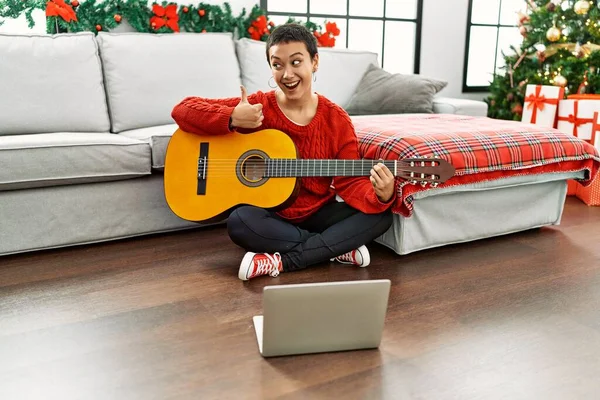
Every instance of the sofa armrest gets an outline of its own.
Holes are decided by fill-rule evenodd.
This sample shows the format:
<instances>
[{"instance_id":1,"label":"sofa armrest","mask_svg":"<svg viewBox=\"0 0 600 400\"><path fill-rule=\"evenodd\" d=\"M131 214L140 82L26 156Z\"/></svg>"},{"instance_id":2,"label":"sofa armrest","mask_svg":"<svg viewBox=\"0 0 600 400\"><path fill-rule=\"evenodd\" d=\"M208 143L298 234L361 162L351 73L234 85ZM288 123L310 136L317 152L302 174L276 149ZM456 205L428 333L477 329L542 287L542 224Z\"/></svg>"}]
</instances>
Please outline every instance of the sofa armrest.
<instances>
[{"instance_id":1,"label":"sofa armrest","mask_svg":"<svg viewBox=\"0 0 600 400\"><path fill-rule=\"evenodd\" d=\"M473 116L487 116L488 106L485 102L476 100L440 97L436 97L433 102L433 111L437 114L453 114Z\"/></svg>"}]
</instances>

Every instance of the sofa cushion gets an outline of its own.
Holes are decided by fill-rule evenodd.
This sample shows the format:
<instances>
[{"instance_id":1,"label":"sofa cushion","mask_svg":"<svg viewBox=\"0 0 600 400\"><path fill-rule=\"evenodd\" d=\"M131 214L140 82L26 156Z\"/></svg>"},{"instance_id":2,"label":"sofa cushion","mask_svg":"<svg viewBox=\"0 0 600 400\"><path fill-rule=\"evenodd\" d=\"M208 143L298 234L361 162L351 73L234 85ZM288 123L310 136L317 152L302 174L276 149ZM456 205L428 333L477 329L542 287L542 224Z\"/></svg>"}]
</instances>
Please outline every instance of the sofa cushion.
<instances>
[{"instance_id":1,"label":"sofa cushion","mask_svg":"<svg viewBox=\"0 0 600 400\"><path fill-rule=\"evenodd\" d=\"M433 101L433 111L437 114L451 114L487 117L488 105L484 101L458 98L435 97Z\"/></svg>"},{"instance_id":2,"label":"sofa cushion","mask_svg":"<svg viewBox=\"0 0 600 400\"><path fill-rule=\"evenodd\" d=\"M134 130L122 131L119 135L142 141L147 143L150 145L152 154L152 168L158 170L163 170L164 168L166 152L169 141L173 134L179 127L175 124L167 124L169 125L164 125L147 128L143 128Z\"/></svg>"},{"instance_id":3,"label":"sofa cushion","mask_svg":"<svg viewBox=\"0 0 600 400\"><path fill-rule=\"evenodd\" d=\"M349 103L346 111L351 115L403 114L412 113L434 113L433 104L434 96L447 85L447 82L418 75L392 74L375 65L370 65Z\"/></svg>"},{"instance_id":4,"label":"sofa cushion","mask_svg":"<svg viewBox=\"0 0 600 400\"><path fill-rule=\"evenodd\" d=\"M175 105L188 96L197 96L213 98L239 96L241 80L231 33L188 33L166 34L130 33L112 33L100 32L97 38L99 43L102 63L104 70L108 100L113 132L142 128L173 123L171 112Z\"/></svg>"},{"instance_id":5,"label":"sofa cushion","mask_svg":"<svg viewBox=\"0 0 600 400\"><path fill-rule=\"evenodd\" d=\"M355 51L344 49L319 49L319 66L316 76L316 82L313 84L316 91L324 95L345 109L347 107L362 78L370 65L378 65L378 57L376 53L364 51Z\"/></svg>"},{"instance_id":6,"label":"sofa cushion","mask_svg":"<svg viewBox=\"0 0 600 400\"><path fill-rule=\"evenodd\" d=\"M146 143L119 135L82 132L61 132L37 134L4 136L0 137L0 190L7 190L92 182L126 179L150 174L150 146Z\"/></svg>"},{"instance_id":7,"label":"sofa cushion","mask_svg":"<svg viewBox=\"0 0 600 400\"><path fill-rule=\"evenodd\" d=\"M67 131L96 132L109 132L109 120L100 61L96 42L92 33L80 33L53 35L21 35L0 33L0 86L2 94L0 98L0 135L9 135Z\"/></svg>"},{"instance_id":8,"label":"sofa cushion","mask_svg":"<svg viewBox=\"0 0 600 400\"><path fill-rule=\"evenodd\" d=\"M365 51L356 51L345 49L319 48L319 66L316 76L316 80L313 84L313 89L337 104L345 108L348 104L370 64L378 64L377 54ZM272 75L266 56L266 46L265 42L244 38L236 41L236 49L241 68L242 82L250 94L259 90L264 91L274 90L269 85L269 80Z\"/></svg>"},{"instance_id":9,"label":"sofa cushion","mask_svg":"<svg viewBox=\"0 0 600 400\"><path fill-rule=\"evenodd\" d=\"M235 41L236 52L239 63L242 83L246 88L248 93L254 93L258 91L267 92L275 88L269 86L269 80L272 76L270 68L266 58L265 52L266 46L265 42L244 38ZM272 79L270 84L273 85Z\"/></svg>"}]
</instances>

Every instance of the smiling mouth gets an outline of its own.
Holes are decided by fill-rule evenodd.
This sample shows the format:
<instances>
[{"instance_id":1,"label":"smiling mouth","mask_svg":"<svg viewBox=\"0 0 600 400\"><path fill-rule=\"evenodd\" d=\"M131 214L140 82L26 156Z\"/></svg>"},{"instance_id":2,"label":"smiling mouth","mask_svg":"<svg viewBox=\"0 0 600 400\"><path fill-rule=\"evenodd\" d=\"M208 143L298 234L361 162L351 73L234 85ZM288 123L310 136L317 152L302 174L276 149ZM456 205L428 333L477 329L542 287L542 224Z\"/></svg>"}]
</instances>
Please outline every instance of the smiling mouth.
<instances>
[{"instance_id":1,"label":"smiling mouth","mask_svg":"<svg viewBox=\"0 0 600 400\"><path fill-rule=\"evenodd\" d=\"M284 86L289 89L293 89L297 87L299 85L299 81L298 81L294 83L284 83Z\"/></svg>"}]
</instances>

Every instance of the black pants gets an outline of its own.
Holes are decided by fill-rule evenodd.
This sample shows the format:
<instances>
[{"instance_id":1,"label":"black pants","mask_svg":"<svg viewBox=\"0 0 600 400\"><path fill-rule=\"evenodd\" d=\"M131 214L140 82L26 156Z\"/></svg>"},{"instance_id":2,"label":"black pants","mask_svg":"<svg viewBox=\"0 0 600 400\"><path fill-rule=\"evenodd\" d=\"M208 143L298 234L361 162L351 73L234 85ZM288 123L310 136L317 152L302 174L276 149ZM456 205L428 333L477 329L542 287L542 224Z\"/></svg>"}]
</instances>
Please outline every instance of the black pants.
<instances>
[{"instance_id":1,"label":"black pants","mask_svg":"<svg viewBox=\"0 0 600 400\"><path fill-rule=\"evenodd\" d=\"M378 214L365 214L342 202L333 202L327 204L306 220L298 224L293 224L281 218L274 212L251 206L243 206L233 211L228 220L228 233L233 242L248 251L260 253L281 253L284 271L299 270L311 265L327 261L366 244L384 233L392 225L392 212L388 211Z\"/></svg>"}]
</instances>

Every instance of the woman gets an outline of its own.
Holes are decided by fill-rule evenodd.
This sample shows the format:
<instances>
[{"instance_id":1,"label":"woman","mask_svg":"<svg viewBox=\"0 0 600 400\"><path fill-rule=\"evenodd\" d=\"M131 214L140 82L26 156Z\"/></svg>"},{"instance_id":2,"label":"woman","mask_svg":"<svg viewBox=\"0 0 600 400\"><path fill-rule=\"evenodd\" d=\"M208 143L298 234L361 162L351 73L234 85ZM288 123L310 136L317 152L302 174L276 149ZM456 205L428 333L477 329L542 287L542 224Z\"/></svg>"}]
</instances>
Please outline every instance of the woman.
<instances>
[{"instance_id":1,"label":"woman","mask_svg":"<svg viewBox=\"0 0 600 400\"><path fill-rule=\"evenodd\" d=\"M228 218L228 232L232 241L247 251L240 265L238 275L240 279L245 280L264 275L277 276L280 272L297 270L329 260L365 267L371 262L366 244L385 232L393 222L390 208L396 196L393 174L380 162L372 168L370 177L320 177L302 178L299 195L290 207L277 212L245 205L234 210ZM343 109L321 95L313 92L312 85L319 62L316 39L305 27L295 24L287 24L274 29L266 44L267 59L278 90L248 95L242 85L240 98L216 99L188 97L174 108L172 116L182 130L192 133L213 134L226 134L234 130L247 133L263 129L276 129L287 133L295 144L301 158L324 159L359 159L358 142L351 120ZM345 202L336 202L337 193Z\"/></svg>"}]
</instances>

